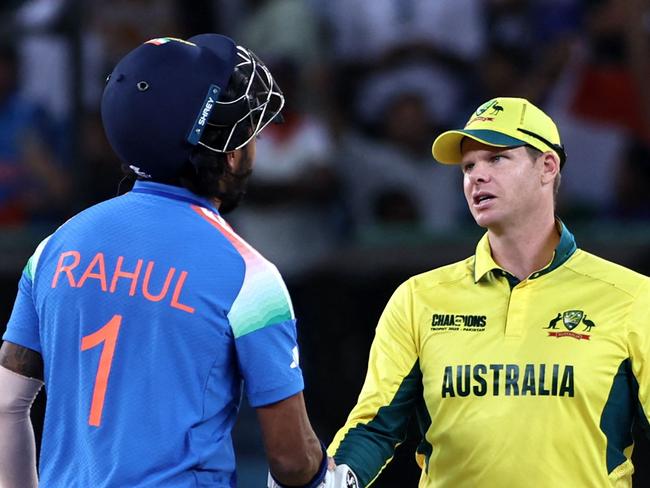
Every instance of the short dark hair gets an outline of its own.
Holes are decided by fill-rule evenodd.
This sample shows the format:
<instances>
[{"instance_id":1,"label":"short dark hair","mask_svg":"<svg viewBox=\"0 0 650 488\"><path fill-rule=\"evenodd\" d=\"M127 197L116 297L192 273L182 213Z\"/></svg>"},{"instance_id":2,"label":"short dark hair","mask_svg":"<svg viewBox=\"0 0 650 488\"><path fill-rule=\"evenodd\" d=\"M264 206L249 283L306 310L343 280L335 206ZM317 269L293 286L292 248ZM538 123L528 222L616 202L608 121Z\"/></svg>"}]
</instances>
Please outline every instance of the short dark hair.
<instances>
[{"instance_id":1,"label":"short dark hair","mask_svg":"<svg viewBox=\"0 0 650 488\"><path fill-rule=\"evenodd\" d=\"M205 149L197 149L192 154L189 160L182 165L177 175L170 177L153 177L149 178L138 175L129 165L122 163L121 168L125 180L136 181L134 180L149 181L186 188L193 193L208 199L220 196L219 184L226 171L227 157L227 153L215 153Z\"/></svg>"},{"instance_id":2,"label":"short dark hair","mask_svg":"<svg viewBox=\"0 0 650 488\"><path fill-rule=\"evenodd\" d=\"M227 164L227 153L217 153L204 149L197 149L190 155L190 160L183 165L178 180L178 185L186 188L193 193L203 197L210 198L219 197L221 193L219 187L222 179L226 172Z\"/></svg>"}]
</instances>

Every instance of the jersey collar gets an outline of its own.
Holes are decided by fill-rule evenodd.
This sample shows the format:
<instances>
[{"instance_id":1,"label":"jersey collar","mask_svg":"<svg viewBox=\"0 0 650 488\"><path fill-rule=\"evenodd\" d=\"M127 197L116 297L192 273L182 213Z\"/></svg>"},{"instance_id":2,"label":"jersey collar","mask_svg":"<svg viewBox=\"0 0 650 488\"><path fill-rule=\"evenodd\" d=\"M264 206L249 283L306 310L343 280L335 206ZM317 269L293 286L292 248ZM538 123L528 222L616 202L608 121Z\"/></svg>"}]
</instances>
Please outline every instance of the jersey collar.
<instances>
[{"instance_id":1,"label":"jersey collar","mask_svg":"<svg viewBox=\"0 0 650 488\"><path fill-rule=\"evenodd\" d=\"M149 194L186 202L204 207L218 214L218 210L207 198L201 197L182 187L147 181L137 180L134 185L132 192L137 193Z\"/></svg>"},{"instance_id":2,"label":"jersey collar","mask_svg":"<svg viewBox=\"0 0 650 488\"><path fill-rule=\"evenodd\" d=\"M576 250L577 246L573 235L561 221L557 219L556 224L561 233L560 240L554 252L553 258L549 264L540 270L533 273L528 279L533 279L538 278L554 270L567 261ZM497 272L501 275L505 276L509 274L497 264L492 257L487 232L479 242L476 249L474 264L474 275L475 283L479 282L491 271Z\"/></svg>"}]
</instances>

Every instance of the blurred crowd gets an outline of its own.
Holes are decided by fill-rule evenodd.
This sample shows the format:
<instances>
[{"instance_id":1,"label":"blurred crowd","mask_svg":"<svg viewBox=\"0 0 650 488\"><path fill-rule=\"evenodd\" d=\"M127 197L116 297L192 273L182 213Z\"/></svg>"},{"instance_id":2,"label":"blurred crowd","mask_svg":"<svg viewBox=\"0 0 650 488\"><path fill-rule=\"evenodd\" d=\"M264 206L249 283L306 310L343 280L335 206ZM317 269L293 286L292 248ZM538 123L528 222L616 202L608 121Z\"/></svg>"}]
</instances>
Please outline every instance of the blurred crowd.
<instances>
[{"instance_id":1,"label":"blurred crowd","mask_svg":"<svg viewBox=\"0 0 650 488\"><path fill-rule=\"evenodd\" d=\"M435 135L446 128L462 126L476 106L494 96L524 96L547 111L558 123L568 155L558 202L558 213L570 222L591 221L644 222L650 215L650 91L644 87L650 71L650 0L203 0L188 2L169 0L38 0L26 1L6 0L0 9L0 227L20 228L42 222L57 225L86 206L127 191L131 182L122 179L120 164L106 142L98 110L105 78L122 55L145 40L165 36L185 38L201 32L221 32L252 49L269 65L286 96L285 123L268 128L258 142L258 159L245 206L227 218L241 234L275 263L289 280L297 280L332 250L347 243L368 246L425 242L472 225L461 192L461 176L458 168L433 164L430 148Z\"/></svg>"}]
</instances>

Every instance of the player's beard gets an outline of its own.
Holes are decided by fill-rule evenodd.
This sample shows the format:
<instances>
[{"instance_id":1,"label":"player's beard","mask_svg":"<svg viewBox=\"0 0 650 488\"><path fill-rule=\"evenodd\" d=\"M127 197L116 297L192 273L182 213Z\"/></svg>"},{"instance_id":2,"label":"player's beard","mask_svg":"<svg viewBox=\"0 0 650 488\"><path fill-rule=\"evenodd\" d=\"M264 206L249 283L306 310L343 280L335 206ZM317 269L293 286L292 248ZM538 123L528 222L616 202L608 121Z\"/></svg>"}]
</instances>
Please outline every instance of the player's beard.
<instances>
[{"instance_id":1,"label":"player's beard","mask_svg":"<svg viewBox=\"0 0 650 488\"><path fill-rule=\"evenodd\" d=\"M219 213L223 215L231 212L238 207L240 203L243 199L246 193L246 188L249 176L253 173L249 170L246 174L238 174L230 173L233 180L230 184L230 187L228 191L223 193L219 196L220 202L219 209Z\"/></svg>"},{"instance_id":2,"label":"player's beard","mask_svg":"<svg viewBox=\"0 0 650 488\"><path fill-rule=\"evenodd\" d=\"M227 189L219 195L220 202L219 213L223 215L231 212L238 207L245 196L249 178L252 174L252 159L249 151L245 149L242 155L242 160L239 169L234 172L226 170L226 181Z\"/></svg>"}]
</instances>

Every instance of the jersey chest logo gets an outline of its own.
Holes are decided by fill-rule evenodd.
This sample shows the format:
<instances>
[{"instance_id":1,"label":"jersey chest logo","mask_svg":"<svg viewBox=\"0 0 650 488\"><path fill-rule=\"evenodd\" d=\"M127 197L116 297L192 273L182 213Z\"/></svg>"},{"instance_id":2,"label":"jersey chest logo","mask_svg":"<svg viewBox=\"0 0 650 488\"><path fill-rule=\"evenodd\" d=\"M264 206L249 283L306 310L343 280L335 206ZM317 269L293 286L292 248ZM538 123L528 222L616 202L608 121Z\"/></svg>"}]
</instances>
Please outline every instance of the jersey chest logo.
<instances>
[{"instance_id":1,"label":"jersey chest logo","mask_svg":"<svg viewBox=\"0 0 650 488\"><path fill-rule=\"evenodd\" d=\"M461 331L482 332L485 330L487 323L487 317L484 315L474 315L447 313L434 313L432 316L430 329L435 332L442 331Z\"/></svg>"},{"instance_id":2,"label":"jersey chest logo","mask_svg":"<svg viewBox=\"0 0 650 488\"><path fill-rule=\"evenodd\" d=\"M590 340L590 334L583 332L591 332L591 329L596 326L594 322L588 318L586 313L581 310L569 310L562 312L558 312L556 317L552 318L544 329L551 329L553 330L548 332L548 336L557 338L570 337L579 340ZM584 333L572 332L580 325L585 326L580 331ZM567 331L558 330L558 323L560 323L560 321Z\"/></svg>"}]
</instances>

